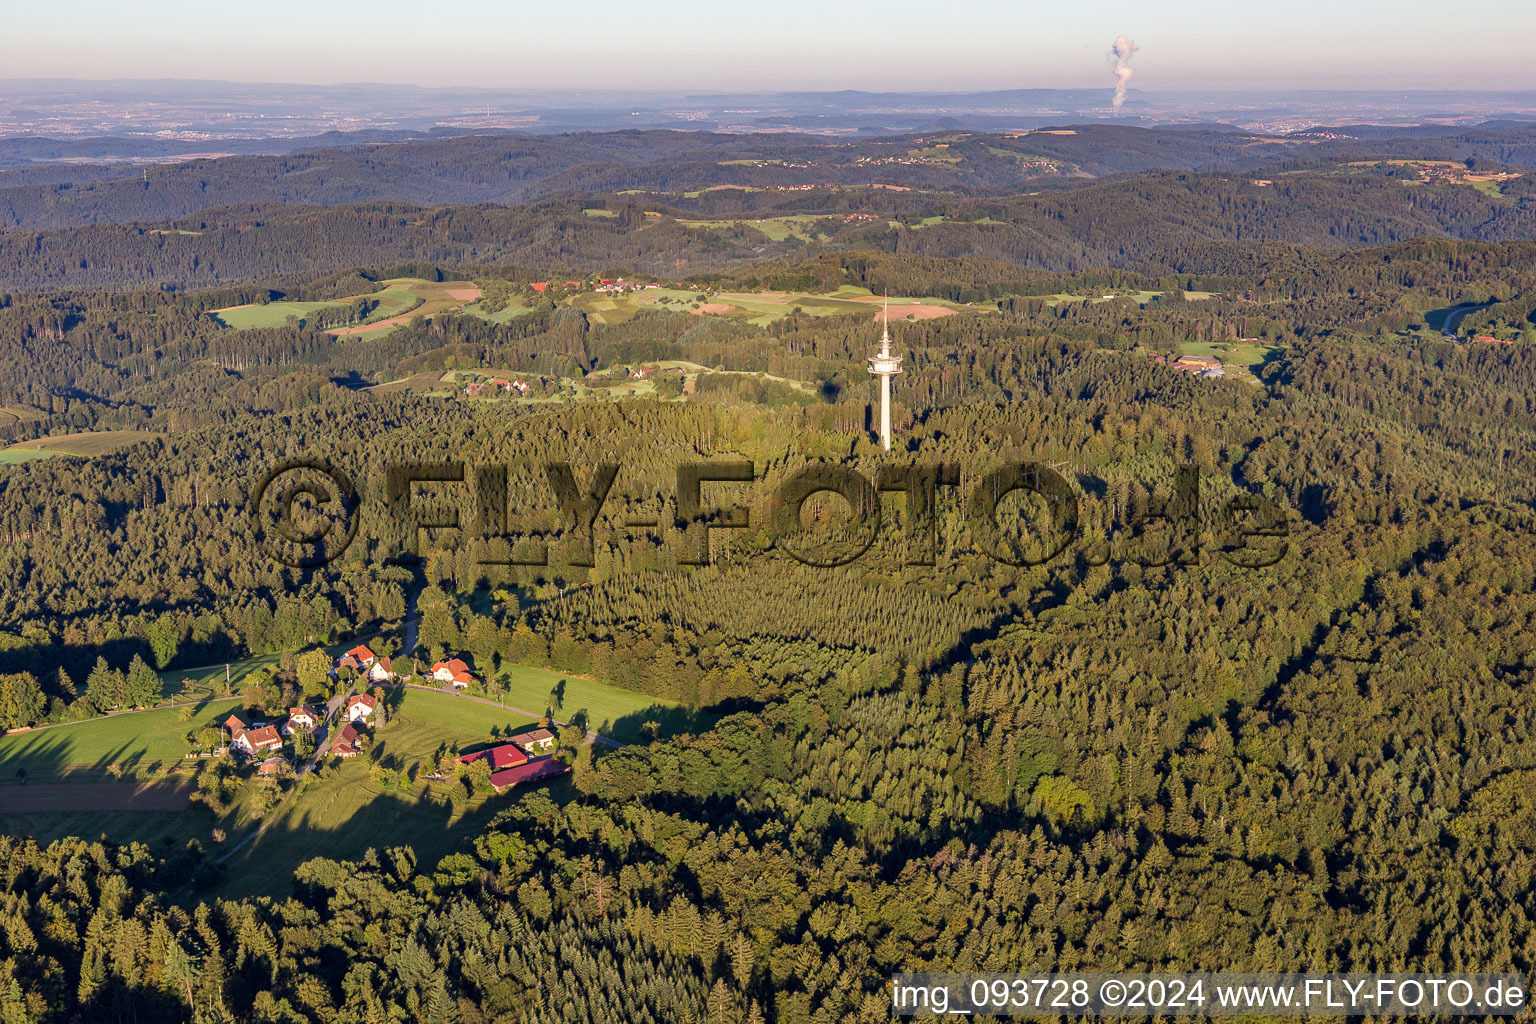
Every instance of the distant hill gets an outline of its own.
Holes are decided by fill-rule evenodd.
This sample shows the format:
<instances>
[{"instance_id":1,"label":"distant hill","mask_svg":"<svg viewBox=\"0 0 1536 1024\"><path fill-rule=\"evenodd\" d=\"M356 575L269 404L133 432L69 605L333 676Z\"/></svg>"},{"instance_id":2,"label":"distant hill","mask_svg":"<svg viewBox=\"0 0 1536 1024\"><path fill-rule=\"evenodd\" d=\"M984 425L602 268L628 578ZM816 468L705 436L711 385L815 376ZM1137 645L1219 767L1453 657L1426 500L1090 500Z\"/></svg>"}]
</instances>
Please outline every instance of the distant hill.
<instances>
[{"instance_id":1,"label":"distant hill","mask_svg":"<svg viewBox=\"0 0 1536 1024\"><path fill-rule=\"evenodd\" d=\"M354 137L333 132L291 152L192 160L146 168L138 164L45 165L0 172L0 228L62 228L90 224L173 219L220 207L277 204L334 205L378 201L420 204L518 203L563 192L659 191L676 195L721 186L774 189L881 184L936 193L995 195L1079 185L1093 178L1150 171L1237 171L1278 166L1304 167L1346 158L1393 156L1450 160L1480 159L1520 167L1536 167L1536 123L1507 122L1424 137L1332 137L1316 134L1286 138L1217 128L1172 130L1096 124L1046 131L983 134L962 131L848 141L793 134L742 135L675 131L440 137L386 133L386 141L356 146ZM55 160L123 145L147 154L162 151L136 140L12 140L0 140L0 157Z\"/></svg>"}]
</instances>

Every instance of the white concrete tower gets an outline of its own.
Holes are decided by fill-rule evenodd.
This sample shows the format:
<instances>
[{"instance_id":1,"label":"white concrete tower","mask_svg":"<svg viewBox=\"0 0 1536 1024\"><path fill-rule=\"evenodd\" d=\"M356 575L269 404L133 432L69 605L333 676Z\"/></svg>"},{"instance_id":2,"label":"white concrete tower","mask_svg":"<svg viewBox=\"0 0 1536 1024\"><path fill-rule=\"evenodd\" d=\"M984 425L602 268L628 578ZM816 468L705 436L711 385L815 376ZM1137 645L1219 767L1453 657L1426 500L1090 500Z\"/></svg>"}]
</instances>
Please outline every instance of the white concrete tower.
<instances>
[{"instance_id":1,"label":"white concrete tower","mask_svg":"<svg viewBox=\"0 0 1536 1024\"><path fill-rule=\"evenodd\" d=\"M868 370L873 375L879 377L881 384L881 440L885 450L889 452L891 445L891 417L890 410L891 378L895 375L901 373L901 356L893 355L890 350L891 340L889 332L889 308L887 295L882 318L883 326L880 351L868 360Z\"/></svg>"}]
</instances>

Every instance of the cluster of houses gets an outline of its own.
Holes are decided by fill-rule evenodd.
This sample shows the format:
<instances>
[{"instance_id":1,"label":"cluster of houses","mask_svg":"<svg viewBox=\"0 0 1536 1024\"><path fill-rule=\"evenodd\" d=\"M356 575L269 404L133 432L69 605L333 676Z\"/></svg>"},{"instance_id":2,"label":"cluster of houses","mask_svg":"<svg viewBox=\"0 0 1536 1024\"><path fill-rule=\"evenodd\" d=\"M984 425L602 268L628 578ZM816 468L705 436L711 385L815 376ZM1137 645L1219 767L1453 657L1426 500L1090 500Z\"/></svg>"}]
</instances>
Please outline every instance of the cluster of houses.
<instances>
[{"instance_id":1,"label":"cluster of houses","mask_svg":"<svg viewBox=\"0 0 1536 1024\"><path fill-rule=\"evenodd\" d=\"M1175 370L1192 374L1208 379L1225 377L1226 370L1222 363L1213 356L1202 356L1182 355L1171 361L1159 354L1152 354L1152 362L1164 364Z\"/></svg>"},{"instance_id":2,"label":"cluster of houses","mask_svg":"<svg viewBox=\"0 0 1536 1024\"><path fill-rule=\"evenodd\" d=\"M541 728L513 737L509 742L460 756L458 760L461 764L469 765L482 760L489 761L491 785L499 790L529 782L555 777L570 771L569 766L553 756L556 743L554 735L549 730Z\"/></svg>"},{"instance_id":3,"label":"cluster of houses","mask_svg":"<svg viewBox=\"0 0 1536 1024\"><path fill-rule=\"evenodd\" d=\"M497 378L486 381L473 381L464 388L464 394L470 397L476 397L482 394L489 388L498 388L505 392L516 392L521 395L527 395L532 389L532 385L521 379L503 379Z\"/></svg>"},{"instance_id":4,"label":"cluster of houses","mask_svg":"<svg viewBox=\"0 0 1536 1024\"><path fill-rule=\"evenodd\" d=\"M520 735L499 746L461 756L458 761L467 765L482 759L490 759L492 785L499 789L565 774L570 767L553 756L557 738L549 730L540 728ZM263 758L257 769L260 775L276 775L289 763L280 754L285 738L300 732L313 733L324 719L324 713L304 705L290 708L288 718L280 727L266 722L247 723L234 713L222 724L230 737L230 750L250 758ZM378 706L374 697L366 693L350 694L339 710L338 721L342 726L328 747L329 754L346 760L362 753L365 736ZM333 674L350 667L359 677L376 682L394 681L390 658L379 658L364 644L345 652L335 663ZM457 657L436 662L429 672L434 680L461 692L476 681L465 662Z\"/></svg>"},{"instance_id":5,"label":"cluster of houses","mask_svg":"<svg viewBox=\"0 0 1536 1024\"><path fill-rule=\"evenodd\" d=\"M595 291L612 293L645 290L659 288L660 284L652 283L633 283L621 278L619 279L599 279Z\"/></svg>"},{"instance_id":6,"label":"cluster of houses","mask_svg":"<svg viewBox=\"0 0 1536 1024\"><path fill-rule=\"evenodd\" d=\"M344 653L336 662L332 671L332 675L339 675L342 670L350 668L359 676L374 682L392 682L397 678L392 669L392 659L386 657L380 658L365 645L360 645Z\"/></svg>"},{"instance_id":7,"label":"cluster of houses","mask_svg":"<svg viewBox=\"0 0 1536 1024\"><path fill-rule=\"evenodd\" d=\"M276 755L283 745L284 739L298 733L312 733L323 719L323 714L307 706L289 708L289 718L279 727L263 722L248 724L232 713L223 725L230 735L230 746L233 751L252 758L271 754L260 766L261 774L272 774L284 760ZM355 757L361 750L361 734L358 727L366 727L376 708L376 700L369 694L354 694L349 697L341 709L340 720L347 724L329 747L330 753L343 758Z\"/></svg>"}]
</instances>

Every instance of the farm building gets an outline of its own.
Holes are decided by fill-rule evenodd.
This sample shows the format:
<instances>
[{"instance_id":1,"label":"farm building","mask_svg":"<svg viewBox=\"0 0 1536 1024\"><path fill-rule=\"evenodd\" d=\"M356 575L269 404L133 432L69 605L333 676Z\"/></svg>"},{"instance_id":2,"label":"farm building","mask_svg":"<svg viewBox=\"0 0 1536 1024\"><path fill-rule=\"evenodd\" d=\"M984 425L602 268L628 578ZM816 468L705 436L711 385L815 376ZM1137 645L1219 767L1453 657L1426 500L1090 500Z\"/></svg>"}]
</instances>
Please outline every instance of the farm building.
<instances>
[{"instance_id":1,"label":"farm building","mask_svg":"<svg viewBox=\"0 0 1536 1024\"><path fill-rule=\"evenodd\" d=\"M530 782L557 777L570 771L569 765L555 758L544 758L494 772L489 780L496 789L504 789Z\"/></svg>"},{"instance_id":2,"label":"farm building","mask_svg":"<svg viewBox=\"0 0 1536 1024\"><path fill-rule=\"evenodd\" d=\"M468 765L480 760L488 760L493 771L525 764L529 759L525 752L515 743L507 743L495 747L473 752L459 756L458 761L463 764Z\"/></svg>"},{"instance_id":3,"label":"farm building","mask_svg":"<svg viewBox=\"0 0 1536 1024\"><path fill-rule=\"evenodd\" d=\"M374 713L376 704L375 700L370 694L356 694L347 699L342 715L350 722L365 721Z\"/></svg>"}]
</instances>

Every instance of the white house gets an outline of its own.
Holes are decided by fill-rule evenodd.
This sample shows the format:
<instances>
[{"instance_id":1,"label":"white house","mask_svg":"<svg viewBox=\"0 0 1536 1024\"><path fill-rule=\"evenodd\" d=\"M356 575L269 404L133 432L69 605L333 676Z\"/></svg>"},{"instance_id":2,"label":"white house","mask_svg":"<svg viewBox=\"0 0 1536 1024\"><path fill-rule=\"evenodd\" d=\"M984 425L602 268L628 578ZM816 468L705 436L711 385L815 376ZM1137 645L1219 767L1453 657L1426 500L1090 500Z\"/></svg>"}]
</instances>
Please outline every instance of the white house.
<instances>
[{"instance_id":1,"label":"white house","mask_svg":"<svg viewBox=\"0 0 1536 1024\"><path fill-rule=\"evenodd\" d=\"M371 717L375 709L375 700L371 695L363 694L358 694L350 697L346 703L343 715L349 722L366 721Z\"/></svg>"}]
</instances>

